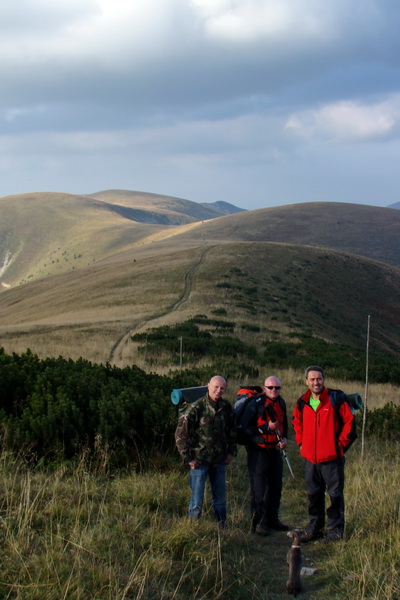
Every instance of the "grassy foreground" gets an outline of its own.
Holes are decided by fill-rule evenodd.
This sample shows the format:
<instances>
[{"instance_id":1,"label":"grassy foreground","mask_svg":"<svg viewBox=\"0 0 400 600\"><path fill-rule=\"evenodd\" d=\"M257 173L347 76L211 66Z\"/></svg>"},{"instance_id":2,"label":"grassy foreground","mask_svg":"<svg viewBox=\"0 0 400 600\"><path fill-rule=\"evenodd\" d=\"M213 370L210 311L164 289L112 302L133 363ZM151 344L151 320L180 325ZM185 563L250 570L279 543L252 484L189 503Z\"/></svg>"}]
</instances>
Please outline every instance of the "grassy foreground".
<instances>
[{"instance_id":1,"label":"grassy foreground","mask_svg":"<svg viewBox=\"0 0 400 600\"><path fill-rule=\"evenodd\" d=\"M288 597L285 589L287 574L286 555L290 542L284 533L274 533L265 539L249 534L248 486L244 452L242 448L239 456L228 471L229 527L220 532L212 521L208 497L204 518L200 523L189 522L185 517L189 494L187 471L175 465L163 474L156 470L145 475L131 474L110 478L86 472L83 463L72 470L60 467L51 474L26 470L23 462L3 455L0 465L0 534L2 551L0 555L0 599L48 600L213 599L277 600ZM369 443L362 463L358 444L349 451L346 469L347 532L345 542L327 546L316 542L303 547L304 565L318 569L314 577L304 577L305 591L301 598L359 599L399 599L400 540L399 521L400 491L400 455L398 442L392 447ZM288 451L297 476L296 482L290 479L286 465L281 517L292 526L300 526L306 523L306 500L301 466L297 451L292 441Z\"/></svg>"}]
</instances>

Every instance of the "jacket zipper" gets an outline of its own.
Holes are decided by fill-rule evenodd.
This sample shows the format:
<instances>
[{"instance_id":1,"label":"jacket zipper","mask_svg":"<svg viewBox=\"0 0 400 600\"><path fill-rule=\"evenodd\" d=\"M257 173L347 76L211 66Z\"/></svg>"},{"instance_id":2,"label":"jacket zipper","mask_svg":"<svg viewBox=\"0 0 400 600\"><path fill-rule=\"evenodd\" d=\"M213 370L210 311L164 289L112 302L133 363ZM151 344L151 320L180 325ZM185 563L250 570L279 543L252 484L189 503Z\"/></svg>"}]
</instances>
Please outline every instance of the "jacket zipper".
<instances>
[{"instance_id":1,"label":"jacket zipper","mask_svg":"<svg viewBox=\"0 0 400 600\"><path fill-rule=\"evenodd\" d=\"M314 439L314 460L316 464L317 462L317 436L320 425L320 416L318 412L315 412L315 417L314 424L315 422Z\"/></svg>"}]
</instances>

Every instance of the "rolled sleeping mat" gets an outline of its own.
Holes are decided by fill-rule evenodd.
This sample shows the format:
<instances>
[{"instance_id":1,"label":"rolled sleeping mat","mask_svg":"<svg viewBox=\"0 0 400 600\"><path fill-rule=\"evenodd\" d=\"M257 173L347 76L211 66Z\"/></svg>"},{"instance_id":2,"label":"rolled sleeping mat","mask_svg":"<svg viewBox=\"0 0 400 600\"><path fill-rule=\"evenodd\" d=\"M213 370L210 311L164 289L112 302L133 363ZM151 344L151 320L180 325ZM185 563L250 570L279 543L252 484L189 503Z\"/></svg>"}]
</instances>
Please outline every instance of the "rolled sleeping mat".
<instances>
[{"instance_id":1,"label":"rolled sleeping mat","mask_svg":"<svg viewBox=\"0 0 400 600\"><path fill-rule=\"evenodd\" d=\"M363 403L361 395L358 393L354 393L350 394L346 394L346 397L349 404L352 409L353 413L354 412L362 408L363 408Z\"/></svg>"},{"instance_id":2,"label":"rolled sleeping mat","mask_svg":"<svg viewBox=\"0 0 400 600\"><path fill-rule=\"evenodd\" d=\"M171 393L171 401L174 405L178 405L187 402L191 403L201 398L206 394L208 390L208 386L197 386L193 387L178 389L173 389Z\"/></svg>"}]
</instances>

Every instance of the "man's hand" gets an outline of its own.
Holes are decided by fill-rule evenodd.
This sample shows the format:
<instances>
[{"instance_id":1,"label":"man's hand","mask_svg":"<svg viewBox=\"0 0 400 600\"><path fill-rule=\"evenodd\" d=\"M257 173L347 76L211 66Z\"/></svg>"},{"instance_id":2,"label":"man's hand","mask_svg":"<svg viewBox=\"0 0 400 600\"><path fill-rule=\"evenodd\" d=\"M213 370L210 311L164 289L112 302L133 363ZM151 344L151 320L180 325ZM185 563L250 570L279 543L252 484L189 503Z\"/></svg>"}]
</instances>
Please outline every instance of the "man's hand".
<instances>
[{"instance_id":1,"label":"man's hand","mask_svg":"<svg viewBox=\"0 0 400 600\"><path fill-rule=\"evenodd\" d=\"M281 440L278 445L281 450L284 450L286 448L287 444L287 439L285 438L281 438Z\"/></svg>"},{"instance_id":2,"label":"man's hand","mask_svg":"<svg viewBox=\"0 0 400 600\"><path fill-rule=\"evenodd\" d=\"M278 427L278 422L276 421L269 420L268 425L268 429L269 427L270 431L275 431Z\"/></svg>"},{"instance_id":3,"label":"man's hand","mask_svg":"<svg viewBox=\"0 0 400 600\"><path fill-rule=\"evenodd\" d=\"M228 455L226 458L225 463L225 465L230 465L234 457L232 455Z\"/></svg>"},{"instance_id":4,"label":"man's hand","mask_svg":"<svg viewBox=\"0 0 400 600\"><path fill-rule=\"evenodd\" d=\"M196 469L199 465L199 463L195 460L193 460L188 463L191 469Z\"/></svg>"}]
</instances>

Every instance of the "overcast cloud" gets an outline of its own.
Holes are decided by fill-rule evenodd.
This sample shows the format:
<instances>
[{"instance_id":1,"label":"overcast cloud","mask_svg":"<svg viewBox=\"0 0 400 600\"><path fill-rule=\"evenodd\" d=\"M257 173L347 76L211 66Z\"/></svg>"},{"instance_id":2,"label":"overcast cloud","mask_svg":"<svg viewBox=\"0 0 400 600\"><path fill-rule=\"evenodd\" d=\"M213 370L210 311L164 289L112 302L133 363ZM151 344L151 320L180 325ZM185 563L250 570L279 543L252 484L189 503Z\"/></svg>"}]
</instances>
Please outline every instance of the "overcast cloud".
<instances>
[{"instance_id":1,"label":"overcast cloud","mask_svg":"<svg viewBox=\"0 0 400 600\"><path fill-rule=\"evenodd\" d=\"M0 5L0 196L37 191L86 193L115 188L145 191L176 196L199 202L226 201L248 209L309 201L340 201L386 206L399 201L400 111L400 2L396 0L15 0Z\"/></svg>"}]
</instances>

